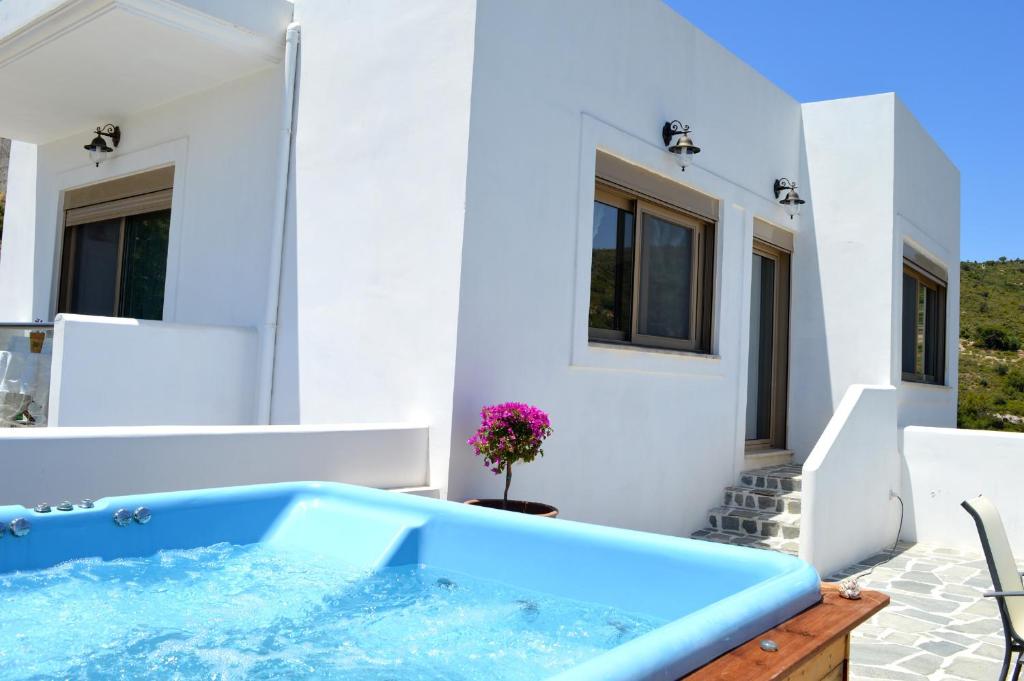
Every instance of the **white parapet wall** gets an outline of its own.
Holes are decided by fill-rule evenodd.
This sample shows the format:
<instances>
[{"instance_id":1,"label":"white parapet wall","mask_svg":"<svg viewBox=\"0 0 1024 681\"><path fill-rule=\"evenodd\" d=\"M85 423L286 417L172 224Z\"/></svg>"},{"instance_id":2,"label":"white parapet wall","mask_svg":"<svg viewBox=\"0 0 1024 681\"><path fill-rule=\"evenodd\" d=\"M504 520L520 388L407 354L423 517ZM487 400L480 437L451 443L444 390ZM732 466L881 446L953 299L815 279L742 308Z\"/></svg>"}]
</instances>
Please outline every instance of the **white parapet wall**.
<instances>
[{"instance_id":1,"label":"white parapet wall","mask_svg":"<svg viewBox=\"0 0 1024 681\"><path fill-rule=\"evenodd\" d=\"M899 505L890 493L900 490L900 459L897 444L897 390L890 386L852 385L847 391L821 437L803 466L803 506L801 520L800 557L809 562L824 576L853 564L895 541L899 523Z\"/></svg>"},{"instance_id":2,"label":"white parapet wall","mask_svg":"<svg viewBox=\"0 0 1024 681\"><path fill-rule=\"evenodd\" d=\"M963 500L982 495L992 500L999 510L1011 543L1019 556L1024 556L1024 478L1021 473L1024 462L1024 434L928 427L908 427L903 429L902 448L904 465L903 478L904 495L909 509L904 536L907 540L942 544L948 547L980 550L980 543L975 524L960 505Z\"/></svg>"},{"instance_id":3,"label":"white parapet wall","mask_svg":"<svg viewBox=\"0 0 1024 681\"><path fill-rule=\"evenodd\" d=\"M279 426L196 426L0 429L0 505L19 504L27 506L117 495L289 481L335 481L382 488L424 487L428 483L427 426L404 424L375 424L367 425Z\"/></svg>"},{"instance_id":4,"label":"white parapet wall","mask_svg":"<svg viewBox=\"0 0 1024 681\"><path fill-rule=\"evenodd\" d=\"M56 426L210 425L253 424L255 415L257 333L254 328L179 324L118 318L71 315L56 316L50 398L50 424Z\"/></svg>"}]
</instances>

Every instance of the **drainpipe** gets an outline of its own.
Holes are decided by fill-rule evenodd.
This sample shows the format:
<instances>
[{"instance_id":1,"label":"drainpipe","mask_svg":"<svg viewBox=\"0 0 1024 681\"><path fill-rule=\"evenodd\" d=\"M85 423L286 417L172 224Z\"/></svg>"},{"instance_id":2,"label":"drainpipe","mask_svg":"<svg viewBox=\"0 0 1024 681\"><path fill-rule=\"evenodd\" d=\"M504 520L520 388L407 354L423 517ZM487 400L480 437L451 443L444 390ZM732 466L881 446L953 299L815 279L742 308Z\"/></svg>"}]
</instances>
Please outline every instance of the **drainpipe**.
<instances>
[{"instance_id":1,"label":"drainpipe","mask_svg":"<svg viewBox=\"0 0 1024 681\"><path fill-rule=\"evenodd\" d=\"M273 385L283 254L283 245L287 219L286 207L288 198L294 122L294 104L296 85L297 62L300 27L299 23L290 23L286 32L282 118L278 157L280 161L273 216L274 217L265 312L259 343L259 378L257 404L257 424L269 424L271 419L271 405Z\"/></svg>"}]
</instances>

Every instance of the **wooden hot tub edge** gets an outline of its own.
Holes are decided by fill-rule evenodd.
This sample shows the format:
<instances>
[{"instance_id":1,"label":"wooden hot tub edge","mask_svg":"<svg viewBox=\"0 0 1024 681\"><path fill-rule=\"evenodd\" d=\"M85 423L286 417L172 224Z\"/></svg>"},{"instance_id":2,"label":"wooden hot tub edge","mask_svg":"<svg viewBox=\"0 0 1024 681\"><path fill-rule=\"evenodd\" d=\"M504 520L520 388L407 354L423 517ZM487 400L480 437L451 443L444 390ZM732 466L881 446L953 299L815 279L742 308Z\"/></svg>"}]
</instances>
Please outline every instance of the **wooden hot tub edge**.
<instances>
[{"instance_id":1,"label":"wooden hot tub edge","mask_svg":"<svg viewBox=\"0 0 1024 681\"><path fill-rule=\"evenodd\" d=\"M837 583L822 583L822 600L817 604L716 659L685 677L686 681L847 681L849 675L850 635L853 630L887 605L890 599L886 594L876 591L864 590L860 600L849 600L839 597ZM767 652L761 649L760 642L768 638L778 645L778 652Z\"/></svg>"}]
</instances>

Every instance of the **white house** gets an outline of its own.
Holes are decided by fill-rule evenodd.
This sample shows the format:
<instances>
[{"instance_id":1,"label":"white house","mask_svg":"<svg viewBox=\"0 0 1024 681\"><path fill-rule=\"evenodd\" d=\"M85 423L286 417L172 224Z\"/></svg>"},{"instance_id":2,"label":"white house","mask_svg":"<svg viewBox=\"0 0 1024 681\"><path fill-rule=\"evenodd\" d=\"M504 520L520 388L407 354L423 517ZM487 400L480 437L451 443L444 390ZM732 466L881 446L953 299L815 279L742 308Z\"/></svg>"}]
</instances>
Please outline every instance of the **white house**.
<instances>
[{"instance_id":1,"label":"white house","mask_svg":"<svg viewBox=\"0 0 1024 681\"><path fill-rule=\"evenodd\" d=\"M482 405L515 398L550 411L555 430L544 459L515 471L513 495L554 503L569 518L675 534L698 531L744 469L804 461L804 554L824 566L881 547L897 530L890 496L911 484L898 446L904 426L956 427L960 175L895 94L810 103L796 101L660 2L497 0L3 0L0 4L0 135L14 139L0 272L0 322L53 324L48 380L30 388L47 397L48 427L0 430L1 502L35 502L35 495L71 496L316 476L396 487L428 487L454 500L500 492L466 445ZM829 505L854 489L865 511L862 537L828 545L842 510ZM10 363L27 353L24 326L8 327ZM681 136L662 131L675 120L701 153L671 153ZM790 217L789 184L806 203ZM177 461L176 470L150 468L159 456ZM14 379L2 391L29 391Z\"/></svg>"}]
</instances>

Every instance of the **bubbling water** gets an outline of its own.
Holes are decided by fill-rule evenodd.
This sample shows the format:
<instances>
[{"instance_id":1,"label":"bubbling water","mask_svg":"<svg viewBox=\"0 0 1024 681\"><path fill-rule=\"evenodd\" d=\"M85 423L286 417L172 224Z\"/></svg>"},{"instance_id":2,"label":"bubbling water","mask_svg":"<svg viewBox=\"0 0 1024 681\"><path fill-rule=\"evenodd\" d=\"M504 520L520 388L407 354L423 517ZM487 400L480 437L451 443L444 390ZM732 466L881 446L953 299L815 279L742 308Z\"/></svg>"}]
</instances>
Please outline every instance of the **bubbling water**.
<instances>
[{"instance_id":1,"label":"bubbling water","mask_svg":"<svg viewBox=\"0 0 1024 681\"><path fill-rule=\"evenodd\" d=\"M196 549L165 551L149 557L106 561L85 558L40 571L0 575L0 679L197 679L341 678L362 680L407 679L539 679L561 672L662 625L662 621L603 606L560 598L423 566L401 566L368 573L325 556L266 546L220 544Z\"/></svg>"}]
</instances>

